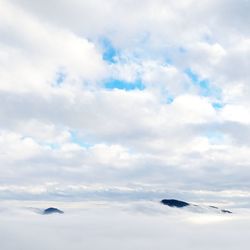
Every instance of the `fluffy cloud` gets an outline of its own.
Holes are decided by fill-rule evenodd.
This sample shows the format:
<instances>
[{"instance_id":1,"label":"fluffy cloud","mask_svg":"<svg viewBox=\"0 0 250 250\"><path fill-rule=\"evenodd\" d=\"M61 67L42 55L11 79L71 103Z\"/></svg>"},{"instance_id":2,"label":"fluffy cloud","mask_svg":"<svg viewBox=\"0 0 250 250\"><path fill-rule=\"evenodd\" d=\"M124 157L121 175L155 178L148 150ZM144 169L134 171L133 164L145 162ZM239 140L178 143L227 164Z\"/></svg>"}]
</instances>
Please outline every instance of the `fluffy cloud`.
<instances>
[{"instance_id":1,"label":"fluffy cloud","mask_svg":"<svg viewBox=\"0 0 250 250\"><path fill-rule=\"evenodd\" d=\"M128 186L132 189L137 182L143 187L147 184L164 188L213 189L241 189L244 184L248 189L250 140L249 135L249 76L248 71L249 39L248 16L246 11L250 1L201 1L145 1L141 2L109 0L101 5L98 1L31 1L1 1L0 15L0 137L1 181L9 187L21 184L27 188L35 184L45 188L48 182L72 185L92 184L112 186Z\"/></svg>"},{"instance_id":2,"label":"fluffy cloud","mask_svg":"<svg viewBox=\"0 0 250 250\"><path fill-rule=\"evenodd\" d=\"M61 81L66 80L76 84L86 84L89 82L94 82L101 78L105 75L105 66L102 61L101 56L94 44L90 42L85 38L77 36L69 30L64 30L50 25L46 23L39 22L36 17L26 12L21 8L15 6L10 3L3 1L2 4L0 33L1 32L3 38L0 43L1 49L0 59L1 67L1 83L0 87L2 91L16 91L14 92L35 91L43 92L46 96L50 90L50 86L59 85Z\"/></svg>"}]
</instances>

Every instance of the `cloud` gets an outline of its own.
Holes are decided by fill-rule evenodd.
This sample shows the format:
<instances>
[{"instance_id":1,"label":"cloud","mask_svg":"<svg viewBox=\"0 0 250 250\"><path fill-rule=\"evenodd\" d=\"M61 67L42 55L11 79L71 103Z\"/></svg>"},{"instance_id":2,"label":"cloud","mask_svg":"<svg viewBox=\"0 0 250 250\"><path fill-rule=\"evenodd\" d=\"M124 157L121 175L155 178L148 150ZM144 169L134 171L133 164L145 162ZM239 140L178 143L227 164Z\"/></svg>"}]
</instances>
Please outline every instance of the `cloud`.
<instances>
[{"instance_id":1,"label":"cloud","mask_svg":"<svg viewBox=\"0 0 250 250\"><path fill-rule=\"evenodd\" d=\"M56 215L45 216L35 213L34 209L20 208L19 203L4 203L4 210L0 212L0 217L2 222L0 226L0 232L3 237L1 243L5 250L28 249L67 249L71 248L79 250L83 247L94 249L99 249L102 247L106 249L139 249L137 248L149 249L156 248L161 250L165 249L167 244L173 250L181 249L228 249L232 250L245 246L248 234L249 220L249 215L243 214L222 215L206 214L197 214L164 207L161 204L153 202L115 203L99 202L71 203L53 202L54 207L58 207L66 212L62 215ZM52 204L44 201L32 203L33 208L46 208ZM121 237L124 243L120 245Z\"/></svg>"},{"instance_id":2,"label":"cloud","mask_svg":"<svg viewBox=\"0 0 250 250\"><path fill-rule=\"evenodd\" d=\"M22 92L27 91L38 91L46 95L51 91L51 87L57 84L57 75L61 73L65 74L65 81L77 84L83 85L89 82L94 82L102 78L105 74L105 66L102 61L101 56L94 44L90 42L85 38L77 36L69 30L63 30L47 23L42 23L35 17L17 6L3 1L3 7L1 15L1 34L5 38L1 40L1 76L1 90L6 91Z\"/></svg>"},{"instance_id":3,"label":"cloud","mask_svg":"<svg viewBox=\"0 0 250 250\"><path fill-rule=\"evenodd\" d=\"M250 1L202 1L148 1L141 2L109 0L101 5L98 1L35 1L2 1L0 13L0 137L1 182L8 187L39 185L47 193L46 183L58 183L62 186L77 186L95 184L102 186L134 187L137 183L143 190L148 183L152 189L159 186L164 189L217 190L250 188L247 179L249 175L249 98L249 33L247 9Z\"/></svg>"}]
</instances>

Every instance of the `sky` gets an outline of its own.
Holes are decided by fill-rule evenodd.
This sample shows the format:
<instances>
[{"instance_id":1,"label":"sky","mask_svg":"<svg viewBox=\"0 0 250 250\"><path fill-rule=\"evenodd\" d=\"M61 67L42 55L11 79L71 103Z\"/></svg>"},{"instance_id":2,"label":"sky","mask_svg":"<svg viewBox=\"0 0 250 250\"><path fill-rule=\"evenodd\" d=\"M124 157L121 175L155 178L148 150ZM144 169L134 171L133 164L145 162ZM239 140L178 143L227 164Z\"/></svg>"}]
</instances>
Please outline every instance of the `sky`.
<instances>
[{"instance_id":1,"label":"sky","mask_svg":"<svg viewBox=\"0 0 250 250\"><path fill-rule=\"evenodd\" d=\"M95 0L50 1L38 0L0 0L0 199L53 199L80 199L93 197L147 199L176 193L180 197L201 197L209 200L213 195L221 198L248 199L250 195L250 62L250 28L250 0L178 0L146 0L142 1L118 0L99 1Z\"/></svg>"}]
</instances>

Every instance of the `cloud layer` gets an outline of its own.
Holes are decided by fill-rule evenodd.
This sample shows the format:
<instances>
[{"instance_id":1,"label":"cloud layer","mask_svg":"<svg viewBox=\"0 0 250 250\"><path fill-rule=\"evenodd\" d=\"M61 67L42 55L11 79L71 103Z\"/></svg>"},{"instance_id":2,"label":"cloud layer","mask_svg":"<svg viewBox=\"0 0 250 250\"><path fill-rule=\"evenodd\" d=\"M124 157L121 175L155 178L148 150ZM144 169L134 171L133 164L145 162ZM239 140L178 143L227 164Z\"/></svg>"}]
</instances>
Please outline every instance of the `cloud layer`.
<instances>
[{"instance_id":1,"label":"cloud layer","mask_svg":"<svg viewBox=\"0 0 250 250\"><path fill-rule=\"evenodd\" d=\"M173 250L182 249L212 249L219 250L224 249L235 250L244 247L247 243L249 232L249 215L240 215L234 214L230 215L216 214L200 214L189 212L184 209L167 208L161 205L152 202L134 203L88 203L82 204L55 204L66 212L62 215L60 214L48 215L35 214L34 209L17 209L13 204L4 210L0 211L0 217L1 221L0 232L2 236L1 245L5 250L34 249L40 250L45 249L60 249L65 250L70 248L76 250L84 248L96 250L101 248L108 249L136 249L140 248L148 250L155 248L162 250L166 249L166 245ZM34 206L41 208L48 206L48 203L39 203L35 202Z\"/></svg>"}]
</instances>

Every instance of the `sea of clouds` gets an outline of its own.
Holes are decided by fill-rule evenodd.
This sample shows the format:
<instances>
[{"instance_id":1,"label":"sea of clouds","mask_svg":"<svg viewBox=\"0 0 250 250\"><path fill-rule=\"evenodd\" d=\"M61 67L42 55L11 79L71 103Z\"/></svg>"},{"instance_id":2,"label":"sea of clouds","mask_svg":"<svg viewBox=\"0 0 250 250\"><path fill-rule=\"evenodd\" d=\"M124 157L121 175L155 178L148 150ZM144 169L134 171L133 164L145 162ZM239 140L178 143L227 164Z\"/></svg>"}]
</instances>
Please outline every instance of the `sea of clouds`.
<instances>
[{"instance_id":1,"label":"sea of clouds","mask_svg":"<svg viewBox=\"0 0 250 250\"><path fill-rule=\"evenodd\" d=\"M169 208L162 205L158 202L151 201L131 202L111 202L103 201L81 202L33 202L29 201L20 203L21 202L2 202L0 213L0 221L1 249L8 250L25 250L29 249L40 250L66 250L70 249L75 250L97 250L101 249L114 250L136 250L140 249L147 250L164 250L168 249L175 250L189 250L193 249L198 250L202 249L207 250L228 250L245 249L250 231L250 219L249 210L237 210L232 214L222 214L205 211L199 212L186 209ZM40 214L38 209L42 209L52 205L58 207L64 211L64 214L58 214L44 215Z\"/></svg>"}]
</instances>

